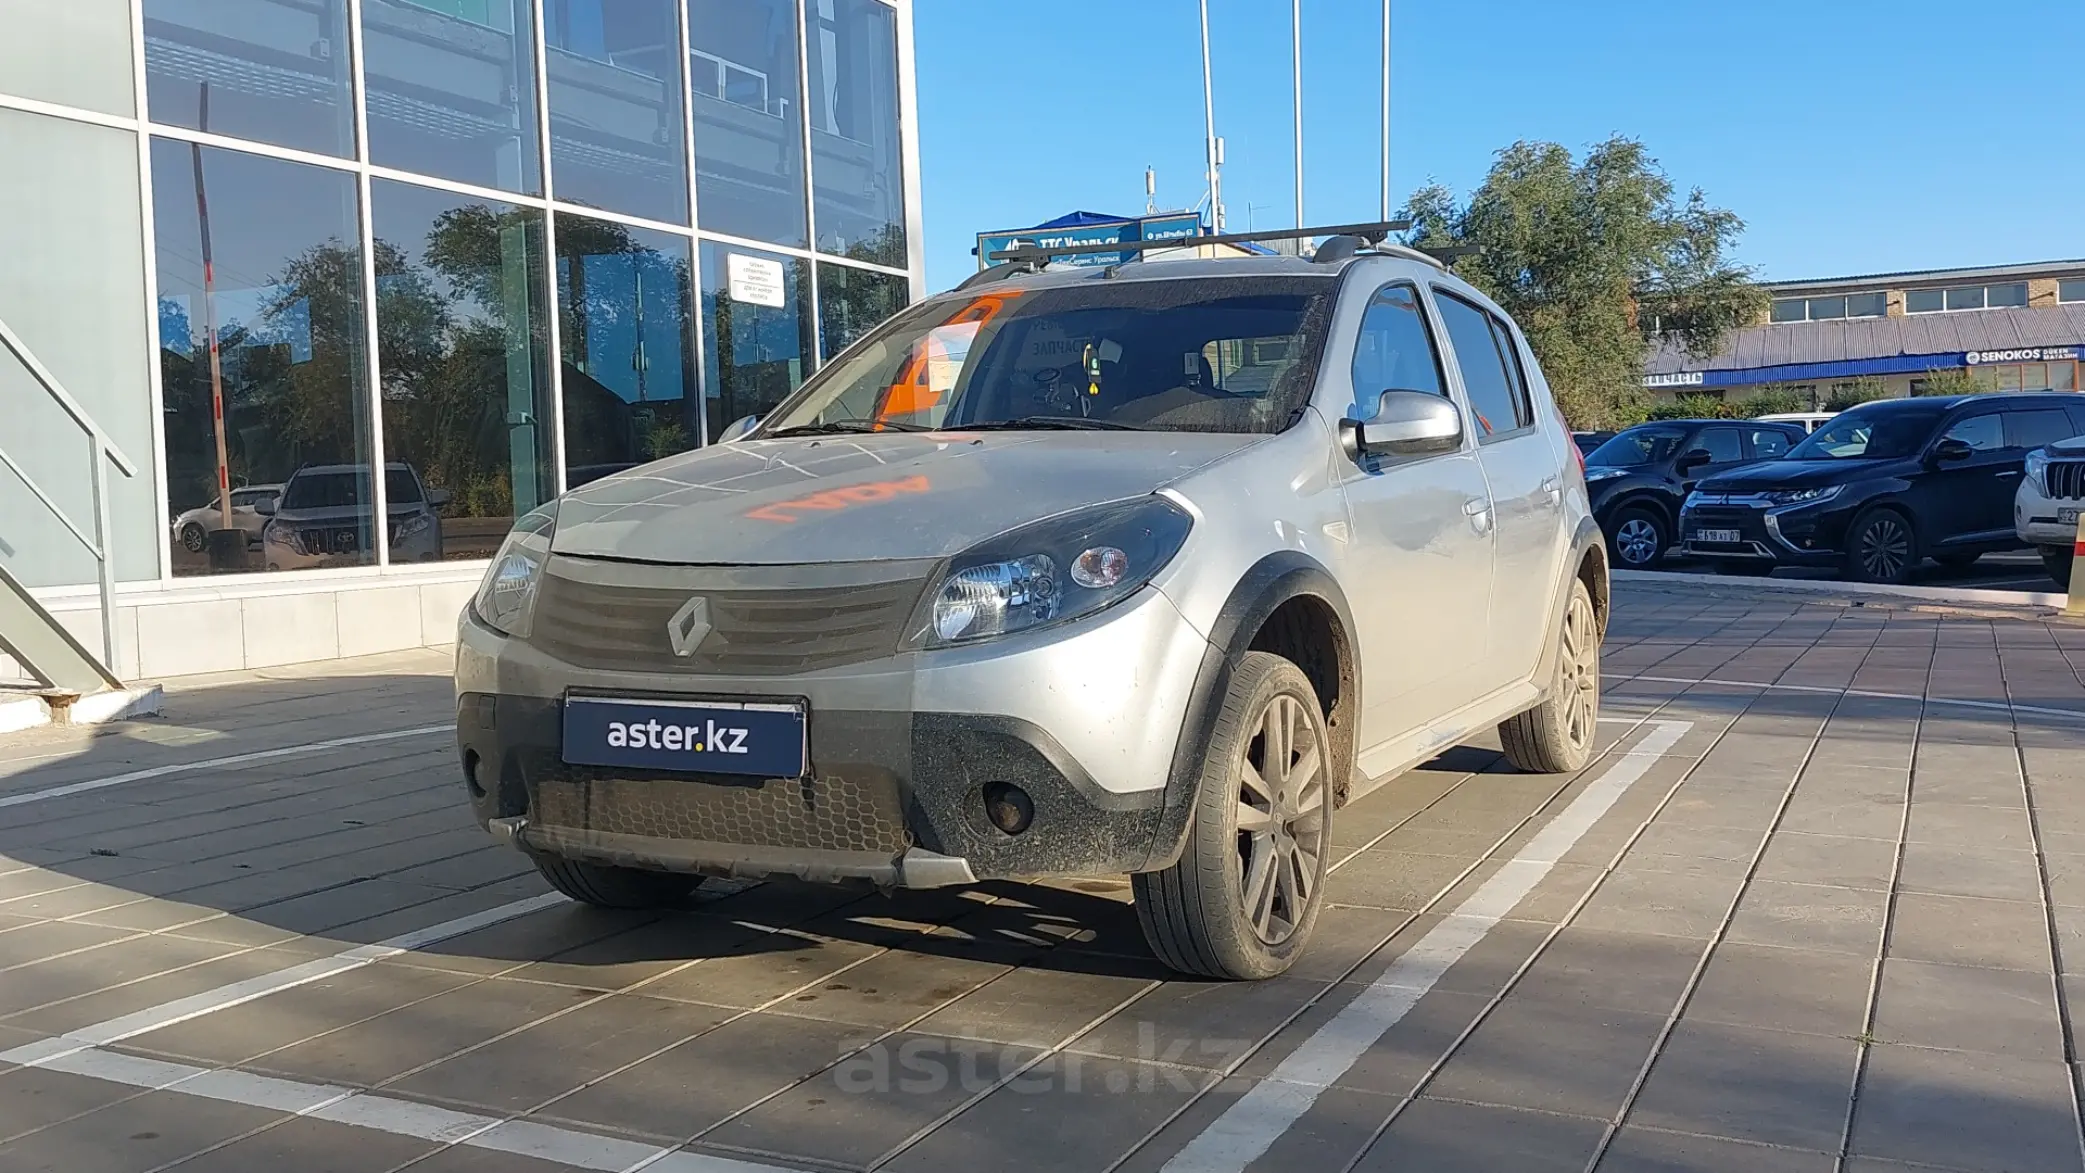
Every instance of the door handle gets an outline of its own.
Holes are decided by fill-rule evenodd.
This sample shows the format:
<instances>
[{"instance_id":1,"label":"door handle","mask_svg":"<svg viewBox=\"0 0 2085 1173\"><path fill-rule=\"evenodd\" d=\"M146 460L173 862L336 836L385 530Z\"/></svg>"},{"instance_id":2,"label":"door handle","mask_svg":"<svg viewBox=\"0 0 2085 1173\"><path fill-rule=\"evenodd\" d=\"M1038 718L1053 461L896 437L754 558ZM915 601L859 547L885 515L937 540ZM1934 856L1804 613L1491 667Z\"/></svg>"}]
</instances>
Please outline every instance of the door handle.
<instances>
[{"instance_id":1,"label":"door handle","mask_svg":"<svg viewBox=\"0 0 2085 1173\"><path fill-rule=\"evenodd\" d=\"M2017 477L2023 475L2023 470L2004 470L1997 475L2001 478L2006 478Z\"/></svg>"},{"instance_id":2,"label":"door handle","mask_svg":"<svg viewBox=\"0 0 2085 1173\"><path fill-rule=\"evenodd\" d=\"M1470 518L1474 529L1481 534L1489 531L1491 523L1491 501L1487 498L1470 498L1465 501L1463 511Z\"/></svg>"},{"instance_id":3,"label":"door handle","mask_svg":"<svg viewBox=\"0 0 2085 1173\"><path fill-rule=\"evenodd\" d=\"M1541 488L1546 497L1549 504L1555 505L1561 502L1561 483L1558 477L1550 477L1542 483Z\"/></svg>"}]
</instances>

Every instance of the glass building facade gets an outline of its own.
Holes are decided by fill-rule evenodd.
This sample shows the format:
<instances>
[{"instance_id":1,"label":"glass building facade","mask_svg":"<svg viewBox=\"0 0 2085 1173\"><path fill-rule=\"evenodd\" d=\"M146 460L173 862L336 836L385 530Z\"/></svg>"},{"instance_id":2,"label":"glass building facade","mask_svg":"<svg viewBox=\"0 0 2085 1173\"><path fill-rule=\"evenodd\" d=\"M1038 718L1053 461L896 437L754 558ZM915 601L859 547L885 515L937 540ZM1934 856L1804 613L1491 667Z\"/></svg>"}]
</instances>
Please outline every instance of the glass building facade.
<instances>
[{"instance_id":1,"label":"glass building facade","mask_svg":"<svg viewBox=\"0 0 2085 1173\"><path fill-rule=\"evenodd\" d=\"M356 571L487 558L517 515L584 481L704 444L734 418L766 410L862 332L922 292L908 0L76 0L0 2L0 252L0 321L9 324L139 468L109 490L118 578L129 585L238 574ZM42 391L0 351L0 447L19 468L0 468L0 560L32 587L66 588L94 581L93 559L22 483L32 480L74 517L91 516L84 441Z\"/></svg>"}]
</instances>

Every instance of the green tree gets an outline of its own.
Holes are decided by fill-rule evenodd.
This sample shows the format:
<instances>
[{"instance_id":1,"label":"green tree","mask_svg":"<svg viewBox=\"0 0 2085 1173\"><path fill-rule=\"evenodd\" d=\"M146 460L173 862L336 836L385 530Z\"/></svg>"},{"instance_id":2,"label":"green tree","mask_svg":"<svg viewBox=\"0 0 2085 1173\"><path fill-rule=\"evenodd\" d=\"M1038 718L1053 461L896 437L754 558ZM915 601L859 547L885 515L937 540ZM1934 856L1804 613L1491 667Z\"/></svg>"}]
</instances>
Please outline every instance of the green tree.
<instances>
[{"instance_id":1,"label":"green tree","mask_svg":"<svg viewBox=\"0 0 2085 1173\"><path fill-rule=\"evenodd\" d=\"M1413 224L1408 241L1419 246L1474 246L1475 251L1456 260L1455 270L1513 314L1526 333L1569 421L1580 429L1624 422L1645 412L1641 373L1649 345L1665 341L1701 358L1714 352L1729 332L1757 318L1768 302L1748 271L1726 256L1744 226L1733 212L1710 206L1699 189L1678 200L1673 184L1638 141L1618 136L1593 146L1581 162L1559 144L1521 141L1501 151L1484 183L1463 203L1443 185L1430 185L1413 194L1406 211Z\"/></svg>"},{"instance_id":2,"label":"green tree","mask_svg":"<svg viewBox=\"0 0 2085 1173\"><path fill-rule=\"evenodd\" d=\"M1865 377L1837 386L1824 404L1822 410L1833 412L1842 412L1867 401L1888 397L1890 393L1886 381L1875 377Z\"/></svg>"},{"instance_id":3,"label":"green tree","mask_svg":"<svg viewBox=\"0 0 2085 1173\"><path fill-rule=\"evenodd\" d=\"M1948 368L1930 369L1920 376L1918 394L1922 396L1948 396L1986 393L1993 389L1977 380L1967 367Z\"/></svg>"}]
</instances>

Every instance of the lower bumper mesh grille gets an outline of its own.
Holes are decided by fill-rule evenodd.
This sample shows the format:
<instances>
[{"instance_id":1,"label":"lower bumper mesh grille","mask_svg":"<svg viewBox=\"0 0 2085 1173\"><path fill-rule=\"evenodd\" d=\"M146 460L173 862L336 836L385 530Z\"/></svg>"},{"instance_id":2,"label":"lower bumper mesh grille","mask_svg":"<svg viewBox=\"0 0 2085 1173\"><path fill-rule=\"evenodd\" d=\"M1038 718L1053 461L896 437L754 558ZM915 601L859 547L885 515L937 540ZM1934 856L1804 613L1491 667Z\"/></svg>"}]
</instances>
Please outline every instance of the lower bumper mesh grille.
<instances>
[{"instance_id":1,"label":"lower bumper mesh grille","mask_svg":"<svg viewBox=\"0 0 2085 1173\"><path fill-rule=\"evenodd\" d=\"M912 845L896 777L887 771L856 768L801 780L768 780L757 786L709 783L687 778L634 778L578 767L564 767L563 775L530 783L531 821L553 827L653 838L788 849L901 853Z\"/></svg>"}]
</instances>

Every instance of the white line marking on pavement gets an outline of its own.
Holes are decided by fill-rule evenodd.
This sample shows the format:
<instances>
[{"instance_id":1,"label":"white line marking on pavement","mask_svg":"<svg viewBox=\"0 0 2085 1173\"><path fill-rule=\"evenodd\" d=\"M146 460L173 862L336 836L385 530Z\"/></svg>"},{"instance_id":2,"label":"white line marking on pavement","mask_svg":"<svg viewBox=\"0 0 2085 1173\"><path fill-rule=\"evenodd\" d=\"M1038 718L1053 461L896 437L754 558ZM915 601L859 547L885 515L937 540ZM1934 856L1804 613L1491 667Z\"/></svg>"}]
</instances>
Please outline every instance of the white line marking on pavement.
<instances>
[{"instance_id":1,"label":"white line marking on pavement","mask_svg":"<svg viewBox=\"0 0 2085 1173\"><path fill-rule=\"evenodd\" d=\"M219 767L230 768L317 751L452 731L454 724L442 724L340 738L199 761L170 764L103 778L87 780L21 794L0 794L0 808L23 805L161 777Z\"/></svg>"},{"instance_id":2,"label":"white line marking on pavement","mask_svg":"<svg viewBox=\"0 0 2085 1173\"><path fill-rule=\"evenodd\" d=\"M1827 686L1731 680L1716 678L1679 678L1662 676L1610 674L1606 679L1693 685L1703 685L1840 695L1858 698L1896 700L1963 707L2006 713L2022 713L2085 721L2085 710L2079 710L2019 704L2001 701L1982 701Z\"/></svg>"},{"instance_id":3,"label":"white line marking on pavement","mask_svg":"<svg viewBox=\"0 0 2085 1173\"><path fill-rule=\"evenodd\" d=\"M1241 1173L1304 1115L1324 1091L1377 1043L1457 961L1542 880L1553 866L1634 783L1693 726L1693 722L1659 720L1652 731L1590 783L1518 853L1457 908L1406 951L1383 974L1162 1167L1162 1173Z\"/></svg>"},{"instance_id":4,"label":"white line marking on pavement","mask_svg":"<svg viewBox=\"0 0 2085 1173\"><path fill-rule=\"evenodd\" d=\"M307 1083L225 1069L210 1069L90 1048L43 1063L40 1067L135 1087L179 1093L334 1122L441 1144L466 1146L611 1173L631 1168L658 1155L656 1145L576 1131L532 1122L471 1113L329 1085ZM645 1167L665 1173L789 1173L777 1167L694 1153L675 1152Z\"/></svg>"},{"instance_id":5,"label":"white line marking on pavement","mask_svg":"<svg viewBox=\"0 0 2085 1173\"><path fill-rule=\"evenodd\" d=\"M353 947L335 955L227 985L0 1053L0 1063L42 1067L70 1055L201 1017L289 989L320 981L382 960L564 903L566 897L552 893L516 901L372 944Z\"/></svg>"}]
</instances>

